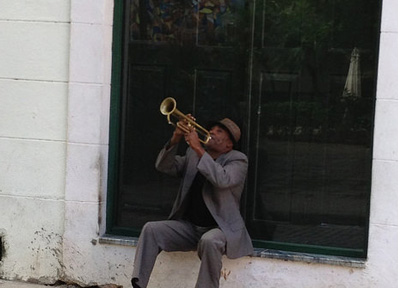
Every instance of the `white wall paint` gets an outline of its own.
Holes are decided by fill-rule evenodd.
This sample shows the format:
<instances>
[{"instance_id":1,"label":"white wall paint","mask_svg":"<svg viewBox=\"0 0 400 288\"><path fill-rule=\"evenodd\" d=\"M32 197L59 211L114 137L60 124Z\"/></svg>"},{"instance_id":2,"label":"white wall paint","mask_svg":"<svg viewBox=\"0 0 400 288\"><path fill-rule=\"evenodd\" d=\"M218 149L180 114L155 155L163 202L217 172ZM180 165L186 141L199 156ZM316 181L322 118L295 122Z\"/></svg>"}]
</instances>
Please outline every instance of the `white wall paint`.
<instances>
[{"instance_id":1,"label":"white wall paint","mask_svg":"<svg viewBox=\"0 0 400 288\"><path fill-rule=\"evenodd\" d=\"M18 279L23 280L36 279L44 283L52 283L62 271L62 237L64 230L64 214L67 116L69 44L69 1L60 0L16 1L0 0L0 160L0 234L4 243L4 255L0 265L0 277L8 279Z\"/></svg>"},{"instance_id":2,"label":"white wall paint","mask_svg":"<svg viewBox=\"0 0 400 288\"><path fill-rule=\"evenodd\" d=\"M0 37L0 175L0 212L0 234L4 236L6 255L0 263L0 277L8 279L35 279L46 283L60 278L84 285L115 283L129 287L135 247L99 244L98 239L105 229L105 208L107 172L113 0L0 0L0 31L5 31L5 38ZM369 248L369 255L365 269L248 257L235 260L224 259L223 269L228 277L221 279L221 288L276 287L353 287L397 287L397 63L397 0L384 0L379 66L375 129ZM148 288L163 287L168 280L171 287L193 287L196 280L199 263L195 253L162 253L158 259ZM21 43L33 48L22 47Z\"/></svg>"},{"instance_id":3,"label":"white wall paint","mask_svg":"<svg viewBox=\"0 0 400 288\"><path fill-rule=\"evenodd\" d=\"M105 209L108 151L109 111L110 107L111 59L113 0L71 0L71 30L69 100L68 113L68 132L66 202L64 245L63 255L65 268L63 278L84 285L93 285L99 283L117 283L127 278L121 267L129 262L134 250L127 247L117 247L98 245L98 239L105 229Z\"/></svg>"}]
</instances>

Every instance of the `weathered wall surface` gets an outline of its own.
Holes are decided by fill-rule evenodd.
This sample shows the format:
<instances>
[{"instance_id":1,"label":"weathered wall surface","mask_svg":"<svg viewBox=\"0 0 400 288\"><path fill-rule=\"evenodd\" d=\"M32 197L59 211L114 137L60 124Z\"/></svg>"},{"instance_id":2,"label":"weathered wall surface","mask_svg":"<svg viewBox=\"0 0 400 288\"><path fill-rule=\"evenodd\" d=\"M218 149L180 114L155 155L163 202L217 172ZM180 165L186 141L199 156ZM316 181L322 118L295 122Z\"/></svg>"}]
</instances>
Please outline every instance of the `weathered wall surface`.
<instances>
[{"instance_id":1,"label":"weathered wall surface","mask_svg":"<svg viewBox=\"0 0 400 288\"><path fill-rule=\"evenodd\" d=\"M64 201L67 112L69 44L69 23L70 3L64 0L18 1L0 0L0 166L0 236L3 242L3 259L0 263L0 277L11 279L37 279L45 283L54 281L62 271L62 237L64 230Z\"/></svg>"},{"instance_id":2,"label":"weathered wall surface","mask_svg":"<svg viewBox=\"0 0 400 288\"><path fill-rule=\"evenodd\" d=\"M126 276L121 271L121 265L130 261L128 255L133 253L132 249L118 246L104 246L98 244L99 236L104 233L108 153L108 143L110 96L113 5L114 0L71 0L71 31L69 71L68 120L68 126L65 204L65 231L63 239L63 263L65 267L63 279L83 285L89 285L121 282Z\"/></svg>"},{"instance_id":3,"label":"weathered wall surface","mask_svg":"<svg viewBox=\"0 0 400 288\"><path fill-rule=\"evenodd\" d=\"M105 230L105 209L107 173L113 0L0 0L0 168L0 235L3 240L5 254L0 262L0 278L30 280L48 283L60 279L84 285L115 283L129 287L135 248L127 245L100 244L99 239ZM369 248L369 256L364 268L355 268L324 264L286 261L263 258L246 257L236 260L224 259L221 287L229 288L268 287L305 287L309 288L334 287L397 287L397 76L397 0L383 0L383 10L376 111ZM200 262L195 253L162 253L158 259L149 288L169 286L179 288L194 286Z\"/></svg>"}]
</instances>

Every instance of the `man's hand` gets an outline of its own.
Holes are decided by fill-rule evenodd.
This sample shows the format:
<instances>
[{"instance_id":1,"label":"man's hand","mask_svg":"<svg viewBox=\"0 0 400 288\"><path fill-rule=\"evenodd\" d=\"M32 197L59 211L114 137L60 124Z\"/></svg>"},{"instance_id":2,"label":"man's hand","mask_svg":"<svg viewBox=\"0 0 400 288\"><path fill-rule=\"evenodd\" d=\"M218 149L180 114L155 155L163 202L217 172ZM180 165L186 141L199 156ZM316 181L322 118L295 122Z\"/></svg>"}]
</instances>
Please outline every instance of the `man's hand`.
<instances>
[{"instance_id":1,"label":"man's hand","mask_svg":"<svg viewBox=\"0 0 400 288\"><path fill-rule=\"evenodd\" d=\"M193 127L190 127L190 132L185 134L185 140L188 145L197 153L199 157L203 157L202 156L205 152L205 151L200 142L198 135L196 131Z\"/></svg>"},{"instance_id":2,"label":"man's hand","mask_svg":"<svg viewBox=\"0 0 400 288\"><path fill-rule=\"evenodd\" d=\"M188 131L190 128L190 126L187 120L184 119L177 122L175 126L176 127L171 138L170 143L170 147L175 145L179 143L182 138L186 133L185 131L180 128L181 127L187 128ZM195 121L195 118L190 114L185 115L194 121Z\"/></svg>"}]
</instances>

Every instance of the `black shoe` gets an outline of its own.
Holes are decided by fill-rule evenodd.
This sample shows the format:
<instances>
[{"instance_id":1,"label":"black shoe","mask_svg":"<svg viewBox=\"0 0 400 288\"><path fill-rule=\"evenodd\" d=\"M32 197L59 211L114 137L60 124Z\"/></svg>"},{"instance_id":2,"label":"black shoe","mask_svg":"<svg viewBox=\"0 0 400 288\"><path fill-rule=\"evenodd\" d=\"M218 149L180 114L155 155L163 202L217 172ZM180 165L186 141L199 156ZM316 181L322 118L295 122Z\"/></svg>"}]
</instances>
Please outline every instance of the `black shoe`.
<instances>
[{"instance_id":1,"label":"black shoe","mask_svg":"<svg viewBox=\"0 0 400 288\"><path fill-rule=\"evenodd\" d=\"M133 287L134 288L142 288L137 284L136 283L138 280L138 278L133 278L131 279L131 283Z\"/></svg>"}]
</instances>

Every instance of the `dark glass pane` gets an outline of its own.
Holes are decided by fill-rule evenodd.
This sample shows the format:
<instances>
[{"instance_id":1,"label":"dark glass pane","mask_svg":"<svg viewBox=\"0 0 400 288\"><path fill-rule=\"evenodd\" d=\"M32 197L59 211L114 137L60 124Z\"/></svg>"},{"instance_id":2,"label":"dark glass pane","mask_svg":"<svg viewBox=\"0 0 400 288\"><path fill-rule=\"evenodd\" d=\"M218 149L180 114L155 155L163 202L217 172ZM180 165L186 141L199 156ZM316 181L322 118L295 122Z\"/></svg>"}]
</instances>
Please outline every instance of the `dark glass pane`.
<instances>
[{"instance_id":1,"label":"dark glass pane","mask_svg":"<svg viewBox=\"0 0 400 288\"><path fill-rule=\"evenodd\" d=\"M118 208L118 226L127 227L141 227L148 219L148 213L152 214L154 219L164 219L172 207L171 203L175 193L176 182L157 173L154 168L155 158L158 152L170 134L171 130L166 121L161 123L165 126L158 125L161 118L158 106L162 99L165 76L165 68L157 66L131 66L129 70L130 79L127 94L124 105L124 119L122 145L122 151L119 187Z\"/></svg>"},{"instance_id":2,"label":"dark glass pane","mask_svg":"<svg viewBox=\"0 0 400 288\"><path fill-rule=\"evenodd\" d=\"M258 93L252 103L253 119L251 154L253 162L250 185L252 189L252 210L249 221L253 238L278 242L352 249L359 251L365 256L367 236L372 154L371 148L373 112L375 97L376 63L380 5L375 1L304 0L278 1L266 0L257 3L256 23L263 23L255 28L256 35L254 51L253 84Z\"/></svg>"},{"instance_id":3,"label":"dark glass pane","mask_svg":"<svg viewBox=\"0 0 400 288\"><path fill-rule=\"evenodd\" d=\"M179 184L179 179L172 179L155 171L154 164L158 152L174 130L159 111L159 105L166 96L173 96L177 101L179 110L185 113L193 113L201 125L220 117L230 117L241 125L243 130L240 148L249 156L249 169L247 187L243 197L243 212L252 238L265 246L280 243L294 247L321 247L357 251L356 255L366 257L366 250L371 174L371 149L377 63L378 39L381 2L369 0L279 0L233 1L127 0L123 83L118 175L115 201L116 213L114 226L138 232L146 221L167 218Z\"/></svg>"},{"instance_id":4,"label":"dark glass pane","mask_svg":"<svg viewBox=\"0 0 400 288\"><path fill-rule=\"evenodd\" d=\"M245 75L243 67L246 62L245 50L238 38L237 28L242 18L243 3L218 1L213 4L210 2L133 0L128 2L127 27L125 75L121 117L121 130L118 189L117 187L115 226L134 235L148 221L166 219L171 209L180 181L157 172L154 166L157 155L163 146L171 136L174 128L167 123L167 118L160 113L159 105L166 96L175 98L179 110L183 113L192 113L200 125L205 126L210 122L225 117L230 117L239 123L244 120L243 111L239 106L243 103ZM183 154L187 147L182 143L179 153Z\"/></svg>"}]
</instances>

